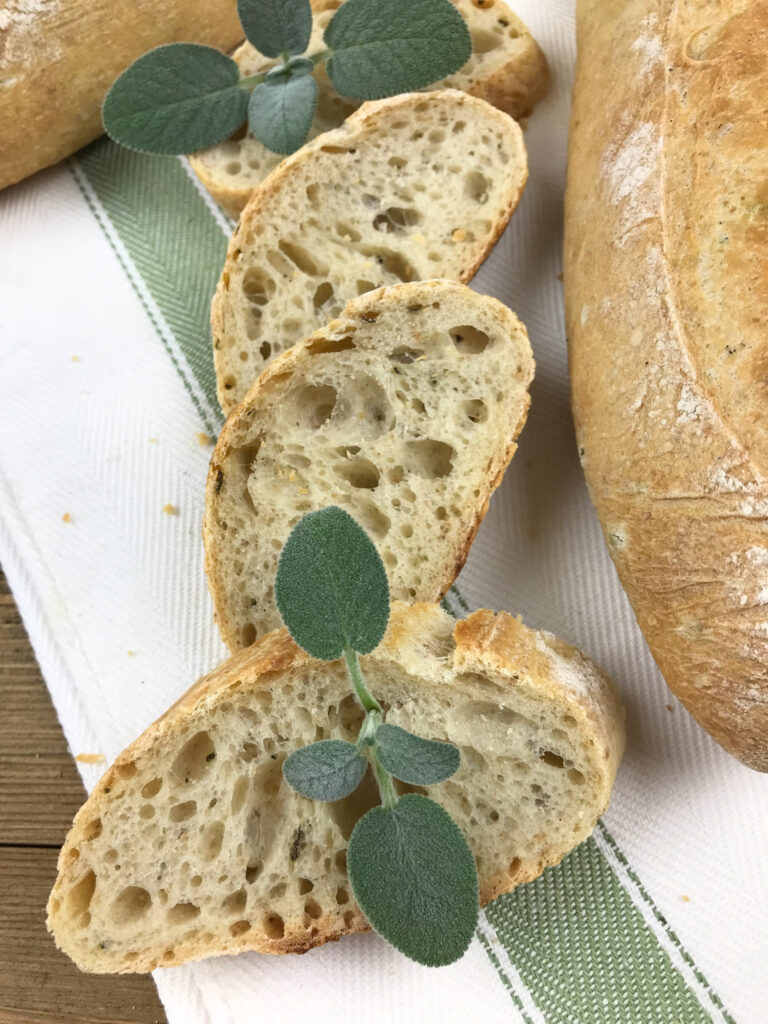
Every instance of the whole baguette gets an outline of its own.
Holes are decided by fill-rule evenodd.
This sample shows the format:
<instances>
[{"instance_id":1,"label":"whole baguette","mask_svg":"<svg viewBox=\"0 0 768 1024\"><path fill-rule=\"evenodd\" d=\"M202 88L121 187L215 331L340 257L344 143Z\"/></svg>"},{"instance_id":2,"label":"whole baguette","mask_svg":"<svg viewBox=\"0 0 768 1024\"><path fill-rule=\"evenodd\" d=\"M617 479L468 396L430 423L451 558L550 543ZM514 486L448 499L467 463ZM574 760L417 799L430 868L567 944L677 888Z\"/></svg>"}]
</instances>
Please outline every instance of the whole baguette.
<instances>
[{"instance_id":1,"label":"whole baguette","mask_svg":"<svg viewBox=\"0 0 768 1024\"><path fill-rule=\"evenodd\" d=\"M291 790L282 776L282 761L293 749L326 736L354 741L362 718L342 662L319 663L301 652L282 628L231 658L197 684L115 760L78 814L59 857L59 872L48 906L48 925L60 947L84 970L96 972L142 972L207 956L253 950L268 953L297 953L369 927L354 899L346 872L346 847L355 821L379 800L370 770L355 793L333 804L310 801ZM607 804L624 745L624 715L613 685L583 654L548 633L532 631L508 614L480 611L457 623L437 605L395 605L384 642L362 660L368 684L387 708L387 720L428 737L451 740L460 746L462 762L456 775L428 791L461 826L475 854L483 903L537 876L588 836ZM396 782L400 793L415 789Z\"/></svg>"},{"instance_id":2,"label":"whole baguette","mask_svg":"<svg viewBox=\"0 0 768 1024\"><path fill-rule=\"evenodd\" d=\"M161 44L181 41L203 43L227 50L243 38L234 0L166 0L162 3L140 0L130 3L113 3L101 0L7 0L0 7L0 188L16 182L72 153L102 133L101 105L107 90L119 74L145 51Z\"/></svg>"},{"instance_id":3,"label":"whole baguette","mask_svg":"<svg viewBox=\"0 0 768 1024\"><path fill-rule=\"evenodd\" d=\"M720 744L752 768L768 771L768 415L766 411L768 292L768 136L764 109L768 88L768 3L739 0L726 4L637 0L580 0L578 7L579 54L572 115L566 207L565 286L574 414L581 460L614 562L657 663L673 691Z\"/></svg>"}]
</instances>

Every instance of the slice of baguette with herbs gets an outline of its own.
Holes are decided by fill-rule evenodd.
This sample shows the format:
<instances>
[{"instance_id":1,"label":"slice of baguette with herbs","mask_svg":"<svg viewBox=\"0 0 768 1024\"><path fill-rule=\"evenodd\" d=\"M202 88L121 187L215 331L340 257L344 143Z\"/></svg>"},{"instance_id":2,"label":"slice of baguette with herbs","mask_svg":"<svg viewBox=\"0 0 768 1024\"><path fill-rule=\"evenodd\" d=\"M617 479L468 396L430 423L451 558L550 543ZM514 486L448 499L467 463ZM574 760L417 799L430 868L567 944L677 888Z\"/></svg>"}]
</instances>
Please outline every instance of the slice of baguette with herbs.
<instances>
[{"instance_id":1,"label":"slice of baguette with herbs","mask_svg":"<svg viewBox=\"0 0 768 1024\"><path fill-rule=\"evenodd\" d=\"M449 281L431 281L382 288L353 300L338 319L279 357L267 368L221 433L211 459L203 530L208 580L222 637L231 651L282 625L272 586L279 555L293 527L305 513L333 504L344 508L365 528L383 558L393 598L408 601L436 600L449 588L462 566L491 496L516 448L515 440L525 421L534 366L526 330L513 313L496 300Z\"/></svg>"},{"instance_id":2,"label":"slice of baguette with herbs","mask_svg":"<svg viewBox=\"0 0 768 1024\"><path fill-rule=\"evenodd\" d=\"M253 197L235 230L212 307L212 329L219 400L228 415L242 399L263 368L279 353L309 335L339 313L350 299L380 286L440 277L464 282L470 279L491 249L517 205L527 177L527 159L521 131L515 121L483 101L456 91L404 95L363 105L341 128L318 137L280 165Z\"/></svg>"},{"instance_id":3,"label":"slice of baguette with herbs","mask_svg":"<svg viewBox=\"0 0 768 1024\"><path fill-rule=\"evenodd\" d=\"M300 952L369 927L354 899L346 872L346 845L356 820L380 799L370 772L352 795L335 803L320 803L298 796L281 775L284 758L298 747L324 737L355 740L362 717L342 662L318 662L303 653L282 628L230 659L196 685L117 759L79 812L60 855L58 876L48 906L48 926L60 947L84 970L95 972L141 972L208 956L250 950L272 953ZM428 790L460 826L475 855L483 903L542 873L588 836L607 804L624 743L623 713L612 684L583 654L549 634L530 630L509 614L480 611L457 623L437 605L394 605L384 642L361 661L368 681L383 703L388 722L460 747L461 763L454 777Z\"/></svg>"},{"instance_id":4,"label":"slice of baguette with herbs","mask_svg":"<svg viewBox=\"0 0 768 1024\"><path fill-rule=\"evenodd\" d=\"M544 55L523 22L500 0L453 0L469 27L473 45L473 55L459 72L434 88L455 88L485 100L516 119L526 118L546 90L549 76ZM249 133L240 135L209 149L190 155L190 164L207 190L231 217L237 218L255 190L284 157L269 150ZM319 86L318 107L309 138L339 127L358 105L337 95L322 64L315 71ZM308 53L316 53L323 49L323 33L335 10L341 5L339 0L317 0L313 5L315 20ZM246 41L233 55L243 75L259 74L277 62L265 58Z\"/></svg>"}]
</instances>

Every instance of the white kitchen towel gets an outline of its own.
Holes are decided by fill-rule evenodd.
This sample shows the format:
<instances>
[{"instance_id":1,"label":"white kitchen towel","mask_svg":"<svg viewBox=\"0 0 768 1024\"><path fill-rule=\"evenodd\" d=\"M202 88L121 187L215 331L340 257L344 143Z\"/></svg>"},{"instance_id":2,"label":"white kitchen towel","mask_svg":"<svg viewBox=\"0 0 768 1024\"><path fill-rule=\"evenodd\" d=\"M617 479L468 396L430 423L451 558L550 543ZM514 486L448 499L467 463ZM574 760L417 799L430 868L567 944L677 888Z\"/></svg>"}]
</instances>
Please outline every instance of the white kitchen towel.
<instances>
[{"instance_id":1,"label":"white kitchen towel","mask_svg":"<svg viewBox=\"0 0 768 1024\"><path fill-rule=\"evenodd\" d=\"M572 0L523 0L515 5L546 51L553 71L553 88L532 117L526 134L531 174L521 207L474 285L513 307L529 329L537 363L531 411L519 448L448 602L457 615L477 606L508 609L582 647L616 679L628 709L628 747L610 808L591 838L556 868L485 909L475 943L461 963L440 970L420 969L373 936L358 936L293 959L246 954L155 972L170 1024L246 1024L271 1018L372 1022L444 1020L562 1024L764 1024L768 1019L768 921L765 873L768 844L768 781L724 754L672 697L655 667L608 558L577 460L570 415L560 275L562 212L569 93L574 52ZM109 761L197 678L223 658L204 579L200 527L210 440L220 428L206 315L231 226L197 185L184 160L133 155L102 139L75 158L0 194L0 554L73 753L102 753ZM80 765L86 784L92 786L104 766Z\"/></svg>"}]
</instances>

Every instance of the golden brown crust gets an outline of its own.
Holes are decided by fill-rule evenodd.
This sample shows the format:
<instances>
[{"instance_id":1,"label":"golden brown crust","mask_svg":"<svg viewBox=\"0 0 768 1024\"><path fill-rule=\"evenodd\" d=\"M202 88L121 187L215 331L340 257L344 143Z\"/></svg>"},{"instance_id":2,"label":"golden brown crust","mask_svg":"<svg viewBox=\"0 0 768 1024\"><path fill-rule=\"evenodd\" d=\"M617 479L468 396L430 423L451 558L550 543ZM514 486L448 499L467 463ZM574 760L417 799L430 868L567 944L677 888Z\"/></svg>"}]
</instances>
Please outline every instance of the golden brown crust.
<instances>
[{"instance_id":1,"label":"golden brown crust","mask_svg":"<svg viewBox=\"0 0 768 1024\"><path fill-rule=\"evenodd\" d=\"M547 634L533 631L508 614L481 610L454 624L454 671L483 674L502 687L530 686L583 722L594 744L601 775L597 814L605 810L624 747L623 711L611 681L573 647ZM292 642L285 628L266 635L249 648L235 654L190 689L115 760L103 776L76 817L58 858L58 879L48 903L48 927L59 940L57 895L71 863L71 852L79 847L90 822L102 813L102 802L109 797L110 788L135 770L135 763L191 718L202 715L233 688L261 689L278 685L281 675L312 660ZM144 972L206 956L250 950L275 954L301 953L347 934L371 930L357 907L345 928L325 916L317 920L318 934L287 935L281 940L267 940L253 929L223 947L197 941L191 953L189 945L159 962L156 954L142 953L118 969L122 972ZM411 606L394 601L387 633L378 651L366 658L391 657L416 670L423 661L422 642L436 619L446 618L438 605L426 603ZM480 904L537 877L546 867L558 863L569 850L550 847L532 862L513 858L505 872L481 879ZM78 966L89 971L114 971L113 960L105 968L96 958ZM595 821L582 820L572 843L579 843L591 830ZM574 680L561 674L563 662L575 665Z\"/></svg>"},{"instance_id":2,"label":"golden brown crust","mask_svg":"<svg viewBox=\"0 0 768 1024\"><path fill-rule=\"evenodd\" d=\"M4 5L0 49L2 76L0 91L0 188L16 182L74 152L102 133L101 106L106 92L118 75L141 54L157 45L179 41L192 41L230 50L243 36L234 0L177 0L153 6L151 17L138 12L133 4L113 4L104 0L61 0L57 3L31 5L14 0Z\"/></svg>"},{"instance_id":3,"label":"golden brown crust","mask_svg":"<svg viewBox=\"0 0 768 1024\"><path fill-rule=\"evenodd\" d=\"M580 0L578 11L579 51L571 129L566 219L565 284L574 414L582 463L613 559L651 650L671 688L716 740L751 767L768 771L768 418L765 413L766 321L768 317L768 227L765 184L768 162L763 98L768 90L768 3L737 0L726 5L665 0Z\"/></svg>"}]
</instances>

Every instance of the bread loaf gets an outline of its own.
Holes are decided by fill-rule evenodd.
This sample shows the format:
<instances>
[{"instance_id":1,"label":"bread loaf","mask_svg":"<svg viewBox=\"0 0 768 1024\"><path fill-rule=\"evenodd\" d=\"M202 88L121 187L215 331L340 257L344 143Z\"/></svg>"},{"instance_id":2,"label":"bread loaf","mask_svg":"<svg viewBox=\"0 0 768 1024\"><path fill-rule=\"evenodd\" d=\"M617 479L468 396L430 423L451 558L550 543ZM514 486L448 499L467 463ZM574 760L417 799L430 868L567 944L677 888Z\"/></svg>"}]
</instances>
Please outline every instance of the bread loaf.
<instances>
[{"instance_id":1,"label":"bread loaf","mask_svg":"<svg viewBox=\"0 0 768 1024\"><path fill-rule=\"evenodd\" d=\"M755 769L768 770L768 414L766 410L768 291L768 154L765 103L768 92L768 3L746 0L719 3L661 0L580 0L578 7L578 61L571 128L566 220L565 283L574 415L582 463L613 559L650 647L667 682L699 722L730 752Z\"/></svg>"},{"instance_id":2,"label":"bread loaf","mask_svg":"<svg viewBox=\"0 0 768 1024\"><path fill-rule=\"evenodd\" d=\"M234 233L212 307L212 330L219 399L228 415L271 359L339 314L351 298L382 285L440 277L466 282L482 263L516 207L527 177L527 162L521 129L513 120L481 100L453 90L406 95L363 105L342 127L317 138L281 164L253 196Z\"/></svg>"},{"instance_id":3,"label":"bread loaf","mask_svg":"<svg viewBox=\"0 0 768 1024\"><path fill-rule=\"evenodd\" d=\"M466 22L472 35L473 55L460 71L434 88L455 88L482 98L517 119L528 116L548 85L548 68L543 54L523 22L500 0L453 0ZM238 136L212 148L191 155L190 164L206 188L232 218L237 218L254 190L284 157L270 151L251 135L241 131ZM358 104L338 96L321 64L315 72L320 88L317 114L310 133L310 139L339 126ZM319 52L323 47L323 33L342 0L313 0L315 20L308 53ZM257 74L274 65L277 61L265 59L246 41L233 55L245 75Z\"/></svg>"},{"instance_id":4,"label":"bread loaf","mask_svg":"<svg viewBox=\"0 0 768 1024\"><path fill-rule=\"evenodd\" d=\"M355 902L346 872L346 846L355 821L379 799L370 771L353 795L332 804L314 802L295 794L282 777L282 762L294 749L321 738L355 739L363 716L341 662L318 663L300 651L282 628L224 663L189 692L114 762L78 814L59 857L59 873L48 906L48 925L60 947L84 970L95 972L142 972L207 956L251 950L272 953L300 952L368 927ZM609 680L578 651L549 634L533 632L507 614L480 611L458 624L436 605L395 606L383 644L361 660L368 684L385 706L387 721L428 737L452 741L460 747L461 765L455 776L428 791L452 815L467 837L477 862L482 903L536 877L586 837L607 805L624 744L623 713ZM399 792L415 790L396 782Z\"/></svg>"},{"instance_id":5,"label":"bread loaf","mask_svg":"<svg viewBox=\"0 0 768 1024\"><path fill-rule=\"evenodd\" d=\"M393 597L404 600L437 600L447 590L462 566L490 499L513 453L527 413L533 362L526 332L513 313L497 301L450 282L404 284L370 293L352 301L337 320L272 362L224 427L211 458L203 529L208 580L222 637L233 652L282 623L272 593L278 557L292 528L305 513L333 504L345 508L368 532L384 560Z\"/></svg>"},{"instance_id":6,"label":"bread loaf","mask_svg":"<svg viewBox=\"0 0 768 1024\"><path fill-rule=\"evenodd\" d=\"M211 45L225 50L234 47L243 37L234 0L168 0L160 4L143 0L130 3L111 3L106 0L5 0L0 11L0 189L66 157L102 133L101 104L108 89L121 72L147 50L164 43L185 41Z\"/></svg>"}]
</instances>

